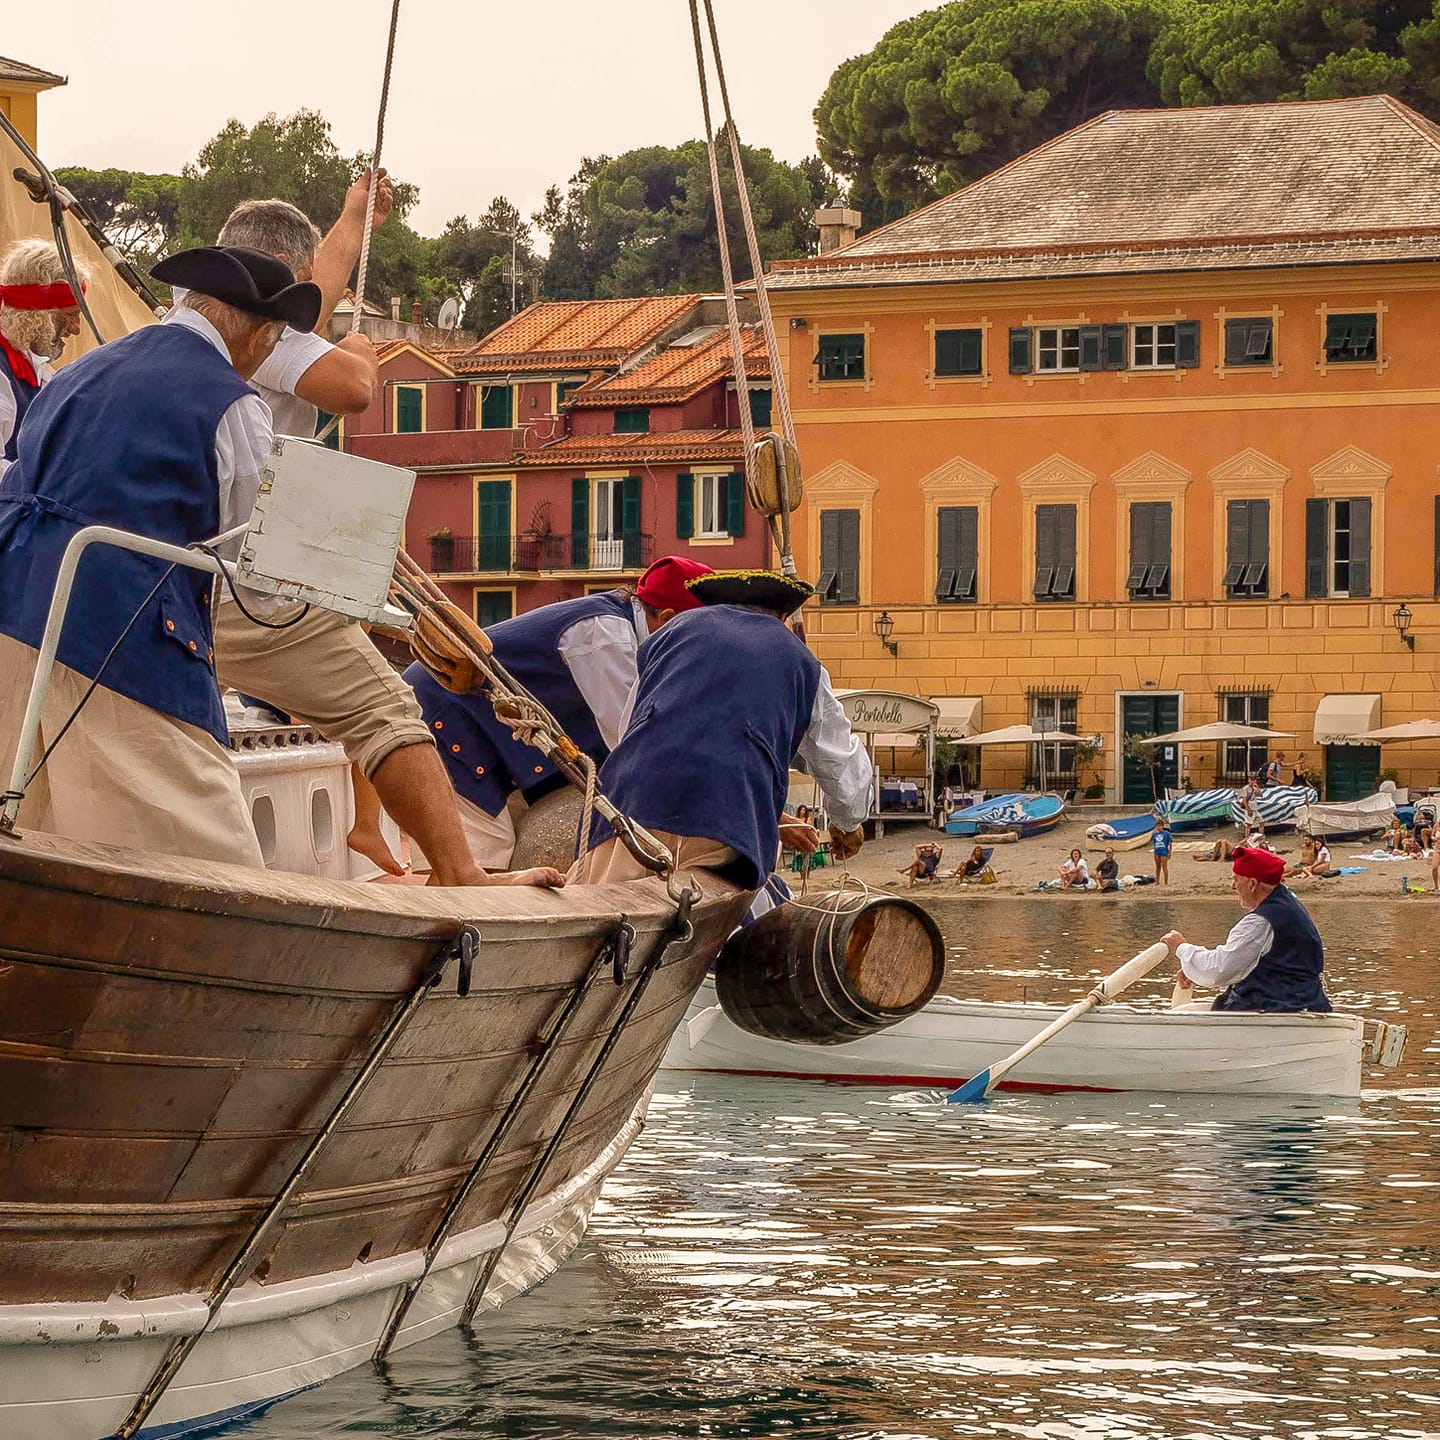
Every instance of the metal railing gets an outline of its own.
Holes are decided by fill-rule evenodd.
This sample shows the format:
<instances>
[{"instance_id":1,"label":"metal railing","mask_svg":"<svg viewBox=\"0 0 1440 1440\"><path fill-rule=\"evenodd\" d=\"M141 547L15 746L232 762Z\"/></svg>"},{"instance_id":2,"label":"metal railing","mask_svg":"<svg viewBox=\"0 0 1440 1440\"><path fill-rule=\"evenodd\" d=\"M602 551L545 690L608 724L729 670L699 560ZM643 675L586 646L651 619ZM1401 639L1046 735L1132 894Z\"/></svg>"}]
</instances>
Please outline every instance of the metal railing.
<instances>
[{"instance_id":1,"label":"metal railing","mask_svg":"<svg viewBox=\"0 0 1440 1440\"><path fill-rule=\"evenodd\" d=\"M429 569L436 574L458 573L625 572L643 570L653 560L653 535L633 531L616 536L583 532L577 534L449 536L432 536L429 540Z\"/></svg>"}]
</instances>

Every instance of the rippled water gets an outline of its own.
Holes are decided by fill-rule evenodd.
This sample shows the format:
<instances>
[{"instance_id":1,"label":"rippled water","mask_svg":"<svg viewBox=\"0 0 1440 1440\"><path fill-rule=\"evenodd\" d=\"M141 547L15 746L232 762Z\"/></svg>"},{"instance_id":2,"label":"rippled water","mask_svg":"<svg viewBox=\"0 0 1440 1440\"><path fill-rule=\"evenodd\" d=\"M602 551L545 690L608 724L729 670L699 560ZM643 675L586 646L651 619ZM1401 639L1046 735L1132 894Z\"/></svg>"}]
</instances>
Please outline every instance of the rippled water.
<instances>
[{"instance_id":1,"label":"rippled water","mask_svg":"<svg viewBox=\"0 0 1440 1440\"><path fill-rule=\"evenodd\" d=\"M1440 1059L1435 1003L1440 905L1400 900L1387 905L1316 904L1336 1006L1410 1024L1405 1067L1370 1073L1360 1102L1147 1095L1000 1096L984 1107L923 1107L891 1091L709 1076L662 1075L647 1129L609 1185L579 1253L555 1278L489 1319L471 1339L453 1333L395 1356L386 1379L361 1369L226 1432L254 1440L350 1435L409 1437L791 1437L881 1440L982 1436L1127 1440L1400 1440L1440 1434ZM948 990L958 995L1065 1000L1175 923L1198 939L1221 935L1234 914L1224 902L1107 904L1091 896L935 907L951 948ZM1141 993L1168 995L1168 979Z\"/></svg>"}]
</instances>

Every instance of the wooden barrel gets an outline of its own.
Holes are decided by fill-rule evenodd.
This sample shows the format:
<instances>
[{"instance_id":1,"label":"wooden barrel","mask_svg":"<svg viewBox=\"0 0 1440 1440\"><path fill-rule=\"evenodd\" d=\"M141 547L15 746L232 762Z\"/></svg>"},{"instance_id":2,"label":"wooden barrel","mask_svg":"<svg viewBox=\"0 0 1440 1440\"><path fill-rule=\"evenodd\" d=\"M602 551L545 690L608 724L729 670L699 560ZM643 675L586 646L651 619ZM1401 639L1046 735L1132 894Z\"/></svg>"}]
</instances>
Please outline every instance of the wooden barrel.
<instances>
[{"instance_id":1,"label":"wooden barrel","mask_svg":"<svg viewBox=\"0 0 1440 1440\"><path fill-rule=\"evenodd\" d=\"M816 1045L840 1044L875 1034L921 1009L936 994L944 972L944 945L936 924L921 907L904 898L890 896L860 897L852 891L779 906L731 936L717 961L716 982L719 1001L727 1017L742 1030L769 1038Z\"/></svg>"}]
</instances>

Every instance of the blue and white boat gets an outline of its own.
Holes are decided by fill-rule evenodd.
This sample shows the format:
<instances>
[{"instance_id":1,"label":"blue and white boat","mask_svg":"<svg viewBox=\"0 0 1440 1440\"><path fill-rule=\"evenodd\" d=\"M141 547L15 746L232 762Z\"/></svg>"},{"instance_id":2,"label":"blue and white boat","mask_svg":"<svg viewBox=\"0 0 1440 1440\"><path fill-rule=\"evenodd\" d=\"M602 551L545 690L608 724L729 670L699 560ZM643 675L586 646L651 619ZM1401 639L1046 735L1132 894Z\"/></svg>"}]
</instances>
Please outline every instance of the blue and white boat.
<instances>
[{"instance_id":1,"label":"blue and white boat","mask_svg":"<svg viewBox=\"0 0 1440 1440\"><path fill-rule=\"evenodd\" d=\"M1160 801L1154 807L1155 817L1168 819L1172 831L1198 830L1223 823L1231 818L1231 807L1236 798L1236 791L1231 788L1218 788L1176 795Z\"/></svg>"},{"instance_id":2,"label":"blue and white boat","mask_svg":"<svg viewBox=\"0 0 1440 1440\"><path fill-rule=\"evenodd\" d=\"M1032 796L1023 796L995 808L979 822L979 833L1016 832L1021 839L1048 832L1057 826L1063 817L1066 807L1063 799L1055 795L1043 794Z\"/></svg>"},{"instance_id":3,"label":"blue and white boat","mask_svg":"<svg viewBox=\"0 0 1440 1440\"><path fill-rule=\"evenodd\" d=\"M1232 794L1231 817L1234 823L1243 829L1248 828L1258 819L1267 833L1295 829L1300 810L1318 801L1318 792L1309 786L1269 786L1259 791L1237 791Z\"/></svg>"},{"instance_id":4,"label":"blue and white boat","mask_svg":"<svg viewBox=\"0 0 1440 1440\"><path fill-rule=\"evenodd\" d=\"M973 835L979 833L980 824L989 817L992 811L997 811L1018 803L1026 798L1023 792L1014 792L993 797L974 805L952 812L947 819L945 827L946 833L952 835Z\"/></svg>"},{"instance_id":5,"label":"blue and white boat","mask_svg":"<svg viewBox=\"0 0 1440 1440\"><path fill-rule=\"evenodd\" d=\"M1150 814L1120 817L1090 826L1086 832L1086 849L1102 851L1108 848L1118 850L1130 850L1142 848L1149 843L1156 825L1156 817Z\"/></svg>"}]
</instances>

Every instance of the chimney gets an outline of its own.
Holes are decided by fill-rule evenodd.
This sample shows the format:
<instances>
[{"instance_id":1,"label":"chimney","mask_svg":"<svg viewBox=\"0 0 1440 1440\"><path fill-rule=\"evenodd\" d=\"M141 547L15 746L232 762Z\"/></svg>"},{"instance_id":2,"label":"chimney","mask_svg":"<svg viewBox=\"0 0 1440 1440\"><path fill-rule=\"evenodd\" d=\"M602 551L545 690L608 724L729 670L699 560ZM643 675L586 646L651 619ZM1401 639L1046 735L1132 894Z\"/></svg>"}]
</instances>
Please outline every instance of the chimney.
<instances>
[{"instance_id":1,"label":"chimney","mask_svg":"<svg viewBox=\"0 0 1440 1440\"><path fill-rule=\"evenodd\" d=\"M827 205L817 210L814 215L814 222L820 231L819 253L823 255L833 250L849 244L855 240L863 218L861 212L847 207L838 196Z\"/></svg>"},{"instance_id":2,"label":"chimney","mask_svg":"<svg viewBox=\"0 0 1440 1440\"><path fill-rule=\"evenodd\" d=\"M418 326L423 325L423 312L421 300L416 298L412 301L411 308L411 324Z\"/></svg>"},{"instance_id":3,"label":"chimney","mask_svg":"<svg viewBox=\"0 0 1440 1440\"><path fill-rule=\"evenodd\" d=\"M400 319L402 301L400 296L392 296L390 302L392 320L398 322Z\"/></svg>"}]
</instances>

